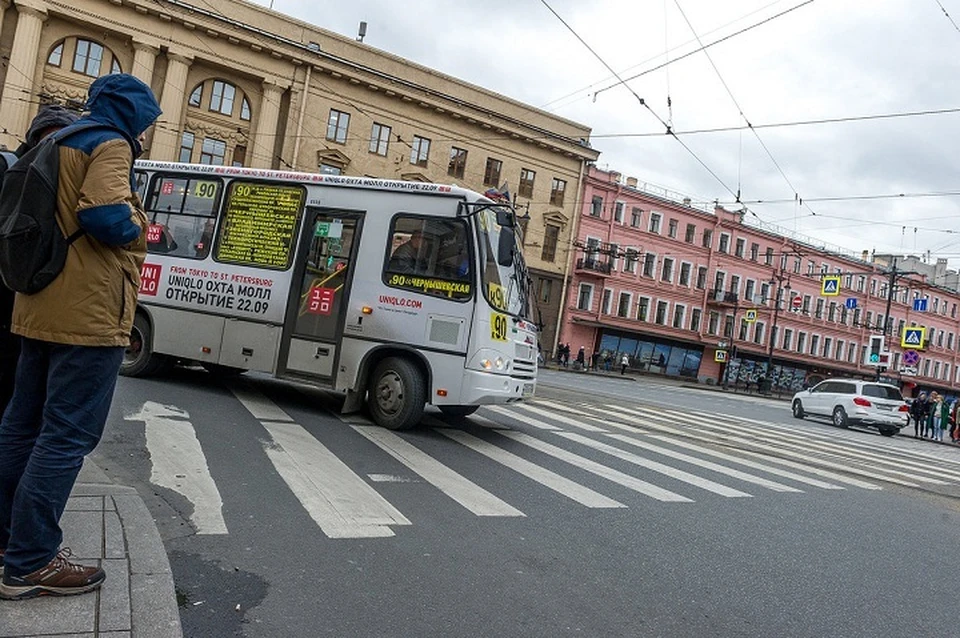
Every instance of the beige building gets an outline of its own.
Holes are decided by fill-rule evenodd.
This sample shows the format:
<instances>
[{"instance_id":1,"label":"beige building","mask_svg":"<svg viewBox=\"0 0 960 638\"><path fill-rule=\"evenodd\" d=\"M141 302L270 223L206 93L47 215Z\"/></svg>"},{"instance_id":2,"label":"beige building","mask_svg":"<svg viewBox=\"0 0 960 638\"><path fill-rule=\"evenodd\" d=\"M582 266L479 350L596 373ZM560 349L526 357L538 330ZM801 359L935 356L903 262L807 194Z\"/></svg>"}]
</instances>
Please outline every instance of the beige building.
<instances>
[{"instance_id":1,"label":"beige building","mask_svg":"<svg viewBox=\"0 0 960 638\"><path fill-rule=\"evenodd\" d=\"M543 319L545 349L554 335L569 241L585 165L600 155L588 145L590 129L355 41L253 4L234 0L0 0L0 55L10 56L0 71L0 143L14 149L43 101L81 105L94 78L112 72L130 72L152 85L164 111L147 144L149 158L326 172L457 184L481 191L506 184L529 219L524 223L526 252Z\"/></svg>"}]
</instances>

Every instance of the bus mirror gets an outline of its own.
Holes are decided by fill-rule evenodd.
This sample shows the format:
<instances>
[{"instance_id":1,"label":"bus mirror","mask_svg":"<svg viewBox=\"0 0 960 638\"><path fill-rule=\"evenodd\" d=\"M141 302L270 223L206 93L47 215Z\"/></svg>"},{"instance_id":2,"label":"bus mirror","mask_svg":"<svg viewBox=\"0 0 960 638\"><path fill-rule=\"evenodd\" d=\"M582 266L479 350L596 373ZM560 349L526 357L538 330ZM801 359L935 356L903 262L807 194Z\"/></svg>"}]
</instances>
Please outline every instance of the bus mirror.
<instances>
[{"instance_id":1,"label":"bus mirror","mask_svg":"<svg viewBox=\"0 0 960 638\"><path fill-rule=\"evenodd\" d=\"M514 219L514 215L509 211L503 208L496 208L496 214L497 224L503 227L514 228L515 224Z\"/></svg>"},{"instance_id":2,"label":"bus mirror","mask_svg":"<svg viewBox=\"0 0 960 638\"><path fill-rule=\"evenodd\" d=\"M500 229L498 244L498 252L497 261L500 266L509 267L514 265L514 254L516 241L513 229L505 226Z\"/></svg>"}]
</instances>

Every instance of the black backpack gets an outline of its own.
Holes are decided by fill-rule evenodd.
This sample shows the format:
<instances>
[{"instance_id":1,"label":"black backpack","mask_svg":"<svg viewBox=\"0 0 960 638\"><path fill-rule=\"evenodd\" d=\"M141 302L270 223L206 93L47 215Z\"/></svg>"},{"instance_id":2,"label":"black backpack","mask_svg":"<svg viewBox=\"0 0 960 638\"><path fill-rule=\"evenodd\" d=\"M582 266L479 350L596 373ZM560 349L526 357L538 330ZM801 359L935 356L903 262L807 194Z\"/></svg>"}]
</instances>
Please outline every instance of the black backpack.
<instances>
[{"instance_id":1,"label":"black backpack","mask_svg":"<svg viewBox=\"0 0 960 638\"><path fill-rule=\"evenodd\" d=\"M86 232L80 229L68 237L64 236L56 219L59 169L59 146L62 140L75 133L92 128L110 128L95 122L83 122L65 128L47 137L13 164L7 166L0 195L0 276L8 288L20 293L33 294L45 288L59 275L64 266L69 246Z\"/></svg>"}]
</instances>

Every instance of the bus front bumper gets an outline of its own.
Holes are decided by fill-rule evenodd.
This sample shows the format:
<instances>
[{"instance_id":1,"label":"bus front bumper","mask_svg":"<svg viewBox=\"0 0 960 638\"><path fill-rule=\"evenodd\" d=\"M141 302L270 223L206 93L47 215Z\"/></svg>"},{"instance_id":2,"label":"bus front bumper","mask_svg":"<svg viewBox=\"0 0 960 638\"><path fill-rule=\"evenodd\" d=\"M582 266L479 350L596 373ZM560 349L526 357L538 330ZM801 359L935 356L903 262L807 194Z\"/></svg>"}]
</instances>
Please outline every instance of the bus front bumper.
<instances>
[{"instance_id":1,"label":"bus front bumper","mask_svg":"<svg viewBox=\"0 0 960 638\"><path fill-rule=\"evenodd\" d=\"M535 392L536 379L524 379L472 370L465 370L464 373L460 403L464 405L475 405L500 404L532 398Z\"/></svg>"}]
</instances>

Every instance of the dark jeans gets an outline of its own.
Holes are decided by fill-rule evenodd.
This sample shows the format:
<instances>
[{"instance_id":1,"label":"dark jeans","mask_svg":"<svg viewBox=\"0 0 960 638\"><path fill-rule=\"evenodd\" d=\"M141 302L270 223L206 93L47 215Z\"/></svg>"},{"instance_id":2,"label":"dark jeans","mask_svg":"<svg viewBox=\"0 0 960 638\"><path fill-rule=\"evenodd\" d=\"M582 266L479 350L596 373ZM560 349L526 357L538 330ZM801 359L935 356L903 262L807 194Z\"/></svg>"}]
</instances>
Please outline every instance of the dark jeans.
<instances>
[{"instance_id":1,"label":"dark jeans","mask_svg":"<svg viewBox=\"0 0 960 638\"><path fill-rule=\"evenodd\" d=\"M1 418L13 394L14 382L20 349L20 339L16 335L12 335L7 328L0 328L0 418Z\"/></svg>"},{"instance_id":2,"label":"dark jeans","mask_svg":"<svg viewBox=\"0 0 960 638\"><path fill-rule=\"evenodd\" d=\"M0 549L5 548L4 568L14 576L27 575L43 567L56 555L62 539L59 521L85 457L100 441L110 406L124 349L119 347L89 347L60 345L23 338L13 398L0 426Z\"/></svg>"}]
</instances>

